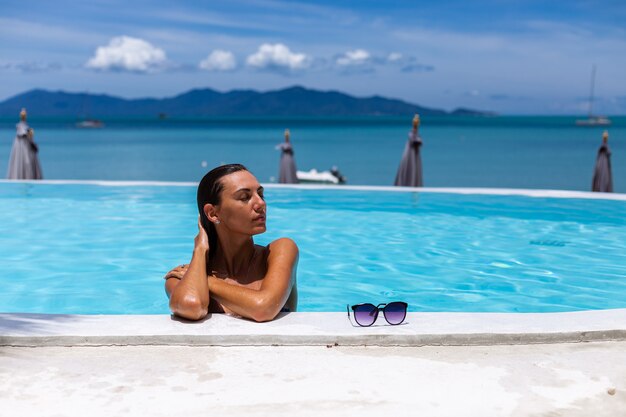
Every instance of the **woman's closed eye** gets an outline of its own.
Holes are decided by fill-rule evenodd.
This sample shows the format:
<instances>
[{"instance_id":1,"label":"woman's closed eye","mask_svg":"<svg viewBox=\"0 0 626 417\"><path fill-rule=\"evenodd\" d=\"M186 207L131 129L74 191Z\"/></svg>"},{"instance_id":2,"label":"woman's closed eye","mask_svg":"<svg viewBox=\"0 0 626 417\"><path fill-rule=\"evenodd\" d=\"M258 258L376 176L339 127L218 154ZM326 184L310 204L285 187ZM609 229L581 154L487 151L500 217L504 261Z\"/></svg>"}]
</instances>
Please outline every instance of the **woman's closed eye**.
<instances>
[{"instance_id":1,"label":"woman's closed eye","mask_svg":"<svg viewBox=\"0 0 626 417\"><path fill-rule=\"evenodd\" d=\"M261 200L265 201L264 195L264 191L263 187L260 187L255 193L249 189L239 190L234 196L236 200L244 202L247 202L253 198L254 194L258 195Z\"/></svg>"},{"instance_id":2,"label":"woman's closed eye","mask_svg":"<svg viewBox=\"0 0 626 417\"><path fill-rule=\"evenodd\" d=\"M234 197L236 200L244 202L248 201L251 197L251 193L249 191L245 191L241 190L235 194Z\"/></svg>"}]
</instances>

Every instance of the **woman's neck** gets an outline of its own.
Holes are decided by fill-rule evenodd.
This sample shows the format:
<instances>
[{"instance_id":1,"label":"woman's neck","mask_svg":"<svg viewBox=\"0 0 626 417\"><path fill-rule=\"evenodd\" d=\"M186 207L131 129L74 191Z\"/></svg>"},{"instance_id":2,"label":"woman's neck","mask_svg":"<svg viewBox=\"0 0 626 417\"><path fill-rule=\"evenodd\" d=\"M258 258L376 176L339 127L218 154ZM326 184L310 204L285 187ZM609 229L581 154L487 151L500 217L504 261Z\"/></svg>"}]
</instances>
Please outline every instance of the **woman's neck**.
<instances>
[{"instance_id":1,"label":"woman's neck","mask_svg":"<svg viewBox=\"0 0 626 417\"><path fill-rule=\"evenodd\" d=\"M231 278L249 268L250 263L255 251L254 243L252 237L246 236L245 238L239 239L221 239L216 254L216 260L215 265L220 267L220 269L225 269L225 270Z\"/></svg>"}]
</instances>

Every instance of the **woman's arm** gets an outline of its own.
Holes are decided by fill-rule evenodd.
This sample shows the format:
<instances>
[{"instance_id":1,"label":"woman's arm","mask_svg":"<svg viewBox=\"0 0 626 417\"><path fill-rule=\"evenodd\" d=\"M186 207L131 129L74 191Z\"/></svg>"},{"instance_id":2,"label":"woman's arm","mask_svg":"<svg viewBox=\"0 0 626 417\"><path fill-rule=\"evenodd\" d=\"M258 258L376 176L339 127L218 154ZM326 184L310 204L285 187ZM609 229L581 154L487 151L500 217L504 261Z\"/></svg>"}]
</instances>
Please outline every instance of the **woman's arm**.
<instances>
[{"instance_id":1,"label":"woman's arm","mask_svg":"<svg viewBox=\"0 0 626 417\"><path fill-rule=\"evenodd\" d=\"M189 264L184 264L175 267L171 270L164 276L165 281L165 292L169 300L174 289L182 279L189 267Z\"/></svg>"},{"instance_id":2,"label":"woman's arm","mask_svg":"<svg viewBox=\"0 0 626 417\"><path fill-rule=\"evenodd\" d=\"M166 276L166 292L170 298L169 307L173 314L191 320L199 320L205 317L208 312L209 300L209 288L207 279L206 262L206 255L209 249L207 234L199 221L198 225L199 231L194 241L194 248L191 261L181 280L171 277L171 273Z\"/></svg>"},{"instance_id":3,"label":"woman's arm","mask_svg":"<svg viewBox=\"0 0 626 417\"><path fill-rule=\"evenodd\" d=\"M298 258L298 248L293 240L286 238L282 238L273 242L268 246L269 254L267 260L268 267L260 288L258 290L231 284L219 278L209 277L209 286L212 297L233 312L244 317L260 322L268 321L274 319L288 300L295 283Z\"/></svg>"}]
</instances>

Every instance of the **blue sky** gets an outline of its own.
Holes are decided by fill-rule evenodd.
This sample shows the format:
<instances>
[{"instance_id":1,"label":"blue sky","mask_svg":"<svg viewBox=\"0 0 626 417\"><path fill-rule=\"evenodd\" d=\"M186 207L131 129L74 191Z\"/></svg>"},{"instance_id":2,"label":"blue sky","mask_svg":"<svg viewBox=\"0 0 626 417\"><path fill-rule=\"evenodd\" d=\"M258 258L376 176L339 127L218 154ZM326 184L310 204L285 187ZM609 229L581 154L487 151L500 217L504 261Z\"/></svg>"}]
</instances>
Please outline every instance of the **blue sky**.
<instances>
[{"instance_id":1,"label":"blue sky","mask_svg":"<svg viewBox=\"0 0 626 417\"><path fill-rule=\"evenodd\" d=\"M595 113L626 115L626 0L517 1L513 0L440 1L336 1L292 2L273 0L189 1L57 1L2 1L0 10L0 101L33 88L110 94L127 98L172 96L195 88L271 90L295 85L324 90L337 90L361 97L376 95L403 99L416 104L449 110L462 106L506 114L584 114L587 110L592 65L597 66Z\"/></svg>"}]
</instances>

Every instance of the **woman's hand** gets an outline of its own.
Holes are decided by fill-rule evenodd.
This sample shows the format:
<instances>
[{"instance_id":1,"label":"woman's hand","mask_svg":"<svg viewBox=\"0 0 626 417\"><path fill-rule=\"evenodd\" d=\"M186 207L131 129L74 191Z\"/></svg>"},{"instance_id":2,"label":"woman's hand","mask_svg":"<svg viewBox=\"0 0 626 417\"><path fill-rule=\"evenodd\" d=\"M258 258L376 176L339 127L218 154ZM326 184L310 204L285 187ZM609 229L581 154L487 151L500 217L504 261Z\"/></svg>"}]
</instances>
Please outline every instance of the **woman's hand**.
<instances>
[{"instance_id":1,"label":"woman's hand","mask_svg":"<svg viewBox=\"0 0 626 417\"><path fill-rule=\"evenodd\" d=\"M201 219L199 215L198 220L198 233L195 238L194 241L194 248L197 249L203 249L206 251L210 250L209 249L209 243L208 236L205 229L204 228L201 223Z\"/></svg>"},{"instance_id":2,"label":"woman's hand","mask_svg":"<svg viewBox=\"0 0 626 417\"><path fill-rule=\"evenodd\" d=\"M194 240L194 251L197 249L204 252L201 253L205 254L209 249L208 237L206 232L202 226L199 217L198 220L198 233ZM175 278L181 280L186 273L189 268L190 264L183 264L174 268L164 275L164 279Z\"/></svg>"},{"instance_id":3,"label":"woman's hand","mask_svg":"<svg viewBox=\"0 0 626 417\"><path fill-rule=\"evenodd\" d=\"M194 247L190 264L178 266L166 274L166 292L170 297L170 309L174 314L187 319L194 320L199 320L203 318L207 315L210 301L209 290L206 269L206 255L209 248L208 237L200 222L200 218L198 218L198 233L194 240Z\"/></svg>"},{"instance_id":4,"label":"woman's hand","mask_svg":"<svg viewBox=\"0 0 626 417\"><path fill-rule=\"evenodd\" d=\"M164 279L175 278L181 280L187 271L189 267L189 264L184 264L176 267L168 272L164 277Z\"/></svg>"}]
</instances>

